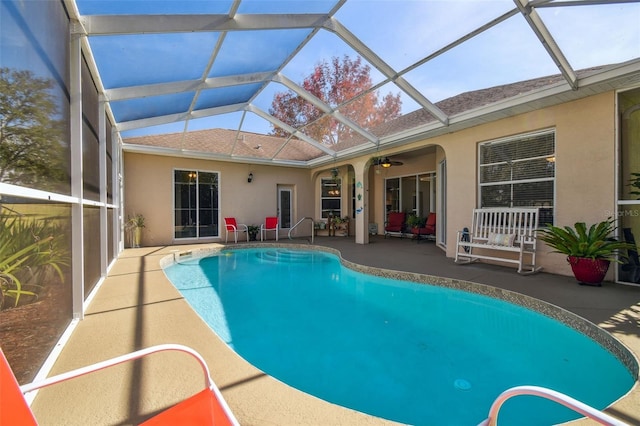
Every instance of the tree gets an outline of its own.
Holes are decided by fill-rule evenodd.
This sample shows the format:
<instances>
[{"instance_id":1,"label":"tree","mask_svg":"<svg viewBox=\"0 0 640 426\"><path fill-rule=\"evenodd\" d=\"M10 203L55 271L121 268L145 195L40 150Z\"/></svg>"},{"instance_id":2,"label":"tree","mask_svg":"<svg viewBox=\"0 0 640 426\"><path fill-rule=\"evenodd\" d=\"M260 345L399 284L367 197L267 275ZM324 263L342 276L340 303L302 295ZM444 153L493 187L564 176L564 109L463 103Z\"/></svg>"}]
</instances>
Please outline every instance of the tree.
<instances>
[{"instance_id":1,"label":"tree","mask_svg":"<svg viewBox=\"0 0 640 426\"><path fill-rule=\"evenodd\" d=\"M396 118L400 115L401 102L399 93L395 95L389 93L380 99L376 90L357 98L351 102L345 103L372 87L369 65L363 64L360 56L353 60L346 55L341 59L334 56L330 62L324 60L316 65L311 75L305 78L301 85L306 90L333 108L340 107L339 112L364 128L369 129ZM332 145L354 136L354 130L329 116L323 116L323 112L293 92L279 92L274 96L269 113L283 122L295 128L304 126L304 133L311 137L328 145ZM283 137L287 136L288 132L278 127L274 127L272 135Z\"/></svg>"},{"instance_id":2,"label":"tree","mask_svg":"<svg viewBox=\"0 0 640 426\"><path fill-rule=\"evenodd\" d=\"M57 108L50 90L53 86L52 80L35 77L30 70L12 70L8 68L0 68L0 182L23 185L43 189L57 189L61 183L68 181L65 153L67 152L62 142L63 122L55 119Z\"/></svg>"}]
</instances>

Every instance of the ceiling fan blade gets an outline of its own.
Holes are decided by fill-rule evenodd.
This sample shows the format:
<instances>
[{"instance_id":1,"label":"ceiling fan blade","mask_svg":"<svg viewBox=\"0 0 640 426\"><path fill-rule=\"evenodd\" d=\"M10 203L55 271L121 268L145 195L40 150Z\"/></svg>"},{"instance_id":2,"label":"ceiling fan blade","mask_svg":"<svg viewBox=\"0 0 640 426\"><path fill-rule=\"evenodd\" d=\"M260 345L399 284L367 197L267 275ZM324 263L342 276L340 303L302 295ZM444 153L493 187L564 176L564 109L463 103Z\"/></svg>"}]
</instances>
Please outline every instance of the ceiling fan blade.
<instances>
[{"instance_id":1,"label":"ceiling fan blade","mask_svg":"<svg viewBox=\"0 0 640 426\"><path fill-rule=\"evenodd\" d=\"M398 166L403 165L403 162L394 160L390 160L389 157L376 157L378 158L374 158L372 164L376 166L390 167L391 165Z\"/></svg>"}]
</instances>

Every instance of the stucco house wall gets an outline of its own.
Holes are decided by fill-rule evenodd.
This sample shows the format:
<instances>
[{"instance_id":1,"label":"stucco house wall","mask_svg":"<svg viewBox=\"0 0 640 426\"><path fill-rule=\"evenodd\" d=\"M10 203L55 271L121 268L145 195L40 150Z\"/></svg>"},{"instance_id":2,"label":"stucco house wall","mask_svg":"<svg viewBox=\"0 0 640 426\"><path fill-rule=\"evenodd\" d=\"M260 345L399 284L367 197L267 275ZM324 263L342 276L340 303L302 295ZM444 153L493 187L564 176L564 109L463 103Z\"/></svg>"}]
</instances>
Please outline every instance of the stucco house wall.
<instances>
[{"instance_id":1,"label":"stucco house wall","mask_svg":"<svg viewBox=\"0 0 640 426\"><path fill-rule=\"evenodd\" d=\"M235 217L239 223L258 226L264 222L266 217L277 215L277 185L290 186L293 191L293 223L304 216L312 216L315 203L312 183L308 170L288 167L277 167L164 156L125 152L124 157L124 202L126 215L143 214L146 220L146 226L143 232L142 246L165 245L194 241L185 239L175 240L173 231L174 217L173 173L175 169L194 170L219 173L220 208L219 223L224 223L223 218L229 216ZM225 234L224 227L220 226L219 237L200 239L200 242L214 242L224 241ZM310 235L310 227L301 227L296 236ZM252 183L246 182L249 172L253 173ZM286 237L286 231L280 231L280 237Z\"/></svg>"},{"instance_id":2,"label":"stucco house wall","mask_svg":"<svg viewBox=\"0 0 640 426\"><path fill-rule=\"evenodd\" d=\"M577 221L597 222L615 214L616 160L616 93L613 91L511 117L452 133L420 141L402 147L403 152L421 149L432 144L437 147L435 155L421 155L399 167L392 167L377 174L374 166L369 171L369 222L378 223L379 234L383 234L384 214L384 179L437 170L437 163L446 158L447 169L446 244L445 250L448 257L455 256L456 232L470 225L472 209L478 207L478 145L483 142L549 129L555 130L556 138L555 224L560 225L571 225ZM541 242L538 251L538 263L548 272L571 276L571 270L563 255L553 253ZM381 151L379 155L393 155L393 150ZM612 279L614 268L610 268L608 279Z\"/></svg>"},{"instance_id":3,"label":"stucco house wall","mask_svg":"<svg viewBox=\"0 0 640 426\"><path fill-rule=\"evenodd\" d=\"M447 240L447 256L454 256L456 231L469 225L471 210L477 206L478 170L477 161L477 145L482 142L545 129L556 129L556 163L555 224L564 226L579 221L591 223L605 219L615 213L615 95L610 92L483 125L444 137L436 140L446 153L448 173ZM541 243L538 250L540 264L549 272L570 275L571 271L562 255L549 253L550 249Z\"/></svg>"},{"instance_id":4,"label":"stucco house wall","mask_svg":"<svg viewBox=\"0 0 640 426\"><path fill-rule=\"evenodd\" d=\"M549 129L556 130L556 181L555 220L557 225L568 225L577 221L596 222L613 215L615 211L616 163L616 95L613 91L507 118L460 131L416 142L401 149L407 159L401 167L393 167L380 171L373 167L368 170L368 193L366 206L369 210L369 223L377 223L379 233L383 234L384 218L384 178L437 171L438 162L446 158L447 169L446 244L443 248L449 258L454 256L456 232L471 223L471 210L478 205L478 145L483 142ZM294 190L294 223L304 216L320 219L320 178L330 176L330 169L337 166L344 183L348 183L349 165L365 156L353 160L338 162L329 168L308 169L246 164L131 153L125 153L124 160L126 214L143 213L147 219L143 245L173 244L173 170L177 168L220 172L220 222L224 216L234 216L243 223L260 225L267 215L275 215L277 210L277 185L290 185ZM562 255L550 253L550 249L541 243L538 252L538 262L548 272L570 275L571 271ZM343 215L351 214L350 192L343 189ZM423 152L426 146L436 147L425 154L410 155L411 151ZM392 155L400 151L386 150L379 155ZM255 176L252 183L246 182L249 171ZM224 239L224 229L218 239ZM310 232L304 227L302 234Z\"/></svg>"}]
</instances>

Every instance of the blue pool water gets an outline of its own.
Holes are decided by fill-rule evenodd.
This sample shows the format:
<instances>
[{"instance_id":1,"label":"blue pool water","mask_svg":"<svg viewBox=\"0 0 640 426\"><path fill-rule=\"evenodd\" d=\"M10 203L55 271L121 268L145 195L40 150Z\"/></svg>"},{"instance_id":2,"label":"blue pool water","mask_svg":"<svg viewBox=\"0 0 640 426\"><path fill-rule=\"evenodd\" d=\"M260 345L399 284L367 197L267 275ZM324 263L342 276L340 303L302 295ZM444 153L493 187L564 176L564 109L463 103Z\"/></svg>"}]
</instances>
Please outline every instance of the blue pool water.
<instances>
[{"instance_id":1,"label":"blue pool water","mask_svg":"<svg viewBox=\"0 0 640 426\"><path fill-rule=\"evenodd\" d=\"M569 395L601 410L623 395L633 386L634 379L622 363L592 340L559 322L516 305L468 292L362 274L341 266L337 257L329 253L270 248L225 251L217 255L174 265L164 269L167 276L197 312L228 345L249 362L268 374L294 387L328 401L376 416L414 425L476 425L486 417L491 403L505 389L520 385L544 386ZM542 399L525 396L507 400L500 413L500 425L547 425L579 418L574 412Z\"/></svg>"}]
</instances>

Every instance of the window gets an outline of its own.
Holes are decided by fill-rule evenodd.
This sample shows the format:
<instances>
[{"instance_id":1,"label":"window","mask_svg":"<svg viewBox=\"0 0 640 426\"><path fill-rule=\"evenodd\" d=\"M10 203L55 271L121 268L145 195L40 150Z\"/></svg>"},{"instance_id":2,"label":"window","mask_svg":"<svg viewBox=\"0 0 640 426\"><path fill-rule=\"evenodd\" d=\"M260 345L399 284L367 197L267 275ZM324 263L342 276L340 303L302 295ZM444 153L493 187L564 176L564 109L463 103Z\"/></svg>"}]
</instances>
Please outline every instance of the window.
<instances>
[{"instance_id":1,"label":"window","mask_svg":"<svg viewBox=\"0 0 640 426\"><path fill-rule=\"evenodd\" d=\"M401 211L400 206L400 178L391 178L385 180L385 213Z\"/></svg>"},{"instance_id":2,"label":"window","mask_svg":"<svg viewBox=\"0 0 640 426\"><path fill-rule=\"evenodd\" d=\"M552 130L533 134L523 135L516 138L489 142L480 144L479 149L479 191L480 207L540 207L539 221L541 225L553 222L555 170L555 134Z\"/></svg>"},{"instance_id":3,"label":"window","mask_svg":"<svg viewBox=\"0 0 640 426\"><path fill-rule=\"evenodd\" d=\"M341 216L341 182L340 178L323 178L321 181L321 218L328 218L330 215L335 216Z\"/></svg>"},{"instance_id":4,"label":"window","mask_svg":"<svg viewBox=\"0 0 640 426\"><path fill-rule=\"evenodd\" d=\"M174 235L176 239L185 238L192 238L215 237L219 235L218 222L219 212L218 199L218 174L188 170L175 170L174 175Z\"/></svg>"},{"instance_id":5,"label":"window","mask_svg":"<svg viewBox=\"0 0 640 426\"><path fill-rule=\"evenodd\" d=\"M435 173L423 173L396 178L389 178L385 180L385 197L386 213L397 211L404 212L409 215L415 215L425 217L431 212L435 211L435 178Z\"/></svg>"}]
</instances>

